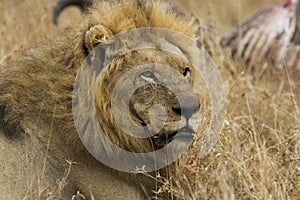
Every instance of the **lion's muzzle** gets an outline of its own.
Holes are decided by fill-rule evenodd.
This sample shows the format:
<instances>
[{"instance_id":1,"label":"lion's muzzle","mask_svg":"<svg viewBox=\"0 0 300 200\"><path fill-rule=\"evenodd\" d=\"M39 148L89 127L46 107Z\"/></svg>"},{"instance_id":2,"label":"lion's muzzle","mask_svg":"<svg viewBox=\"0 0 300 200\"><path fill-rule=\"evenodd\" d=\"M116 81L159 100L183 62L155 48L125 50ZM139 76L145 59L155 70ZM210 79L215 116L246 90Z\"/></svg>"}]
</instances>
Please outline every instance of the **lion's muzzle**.
<instances>
[{"instance_id":1,"label":"lion's muzzle","mask_svg":"<svg viewBox=\"0 0 300 200\"><path fill-rule=\"evenodd\" d=\"M160 147L165 145L169 143L175 139L192 141L197 131L199 119L194 119L193 117L200 109L200 104L198 99L195 95L190 97L184 97L180 99L178 103L174 104L172 108L172 111L178 115L181 116L182 120L185 122L182 127L173 132L165 134L156 134L153 138L154 141L156 145Z\"/></svg>"},{"instance_id":2,"label":"lion's muzzle","mask_svg":"<svg viewBox=\"0 0 300 200\"><path fill-rule=\"evenodd\" d=\"M193 97L184 97L180 99L179 98L179 102L183 102L181 104L177 103L173 106L172 111L186 118L186 119L188 123L189 118L195 114L195 113L199 111L200 107L200 104L196 96L191 96Z\"/></svg>"}]
</instances>

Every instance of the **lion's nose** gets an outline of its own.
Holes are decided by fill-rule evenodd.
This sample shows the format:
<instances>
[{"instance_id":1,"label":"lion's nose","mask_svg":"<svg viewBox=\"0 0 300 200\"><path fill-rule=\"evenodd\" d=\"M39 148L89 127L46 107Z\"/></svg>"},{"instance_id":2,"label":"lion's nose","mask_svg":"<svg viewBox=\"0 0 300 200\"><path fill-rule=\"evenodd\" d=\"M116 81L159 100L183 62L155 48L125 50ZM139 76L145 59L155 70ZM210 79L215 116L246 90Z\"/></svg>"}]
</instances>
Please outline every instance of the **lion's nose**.
<instances>
[{"instance_id":1,"label":"lion's nose","mask_svg":"<svg viewBox=\"0 0 300 200\"><path fill-rule=\"evenodd\" d=\"M172 111L178 114L179 115L183 116L187 119L188 119L194 114L199 111L200 107L200 104L195 95L194 97L185 97L180 99L179 102L181 103L177 103L173 106Z\"/></svg>"}]
</instances>

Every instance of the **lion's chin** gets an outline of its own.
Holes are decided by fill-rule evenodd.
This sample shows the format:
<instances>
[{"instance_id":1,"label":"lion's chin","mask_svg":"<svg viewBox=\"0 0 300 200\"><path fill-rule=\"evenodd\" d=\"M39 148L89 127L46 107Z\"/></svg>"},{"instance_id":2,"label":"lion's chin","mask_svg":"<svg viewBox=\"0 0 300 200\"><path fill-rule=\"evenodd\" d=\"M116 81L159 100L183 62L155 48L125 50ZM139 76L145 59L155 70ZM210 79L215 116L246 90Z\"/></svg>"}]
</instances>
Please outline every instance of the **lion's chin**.
<instances>
[{"instance_id":1,"label":"lion's chin","mask_svg":"<svg viewBox=\"0 0 300 200\"><path fill-rule=\"evenodd\" d=\"M173 136L172 140L176 139L180 139L193 141L194 140L195 132L191 129L189 127L185 127L177 131L175 135Z\"/></svg>"},{"instance_id":2,"label":"lion's chin","mask_svg":"<svg viewBox=\"0 0 300 200\"><path fill-rule=\"evenodd\" d=\"M155 143L158 147L162 147L168 144L173 141L177 143L177 142L181 143L192 143L194 140L195 133L192 129L188 127L184 127L168 135L160 136L157 135L153 137L153 139Z\"/></svg>"}]
</instances>

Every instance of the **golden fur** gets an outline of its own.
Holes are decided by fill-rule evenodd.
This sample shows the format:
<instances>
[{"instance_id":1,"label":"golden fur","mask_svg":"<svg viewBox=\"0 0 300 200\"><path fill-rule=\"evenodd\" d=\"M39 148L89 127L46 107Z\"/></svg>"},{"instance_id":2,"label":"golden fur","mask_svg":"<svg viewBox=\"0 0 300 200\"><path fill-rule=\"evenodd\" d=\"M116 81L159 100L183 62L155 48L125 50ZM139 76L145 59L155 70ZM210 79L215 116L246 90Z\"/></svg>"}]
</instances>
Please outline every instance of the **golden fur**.
<instances>
[{"instance_id":1,"label":"golden fur","mask_svg":"<svg viewBox=\"0 0 300 200\"><path fill-rule=\"evenodd\" d=\"M5 191L3 197L19 199L26 195L35 199L37 195L43 199L53 190L60 188L60 182L56 181L64 176L64 169L68 168L67 160L76 162L71 166L71 170L67 175L67 184L62 192L57 194L57 198L69 198L78 191L82 192L87 198L91 194L97 199L140 199L154 195L151 191L157 190L155 181L143 175L134 175L115 171L103 165L91 156L82 144L75 129L72 114L72 92L76 74L85 58L94 46L111 36L133 29L147 27L158 27L174 30L195 39L195 34L198 28L193 17L189 16L179 15L174 9L166 7L162 1L152 1L142 2L133 1L121 1L117 3L109 1L99 2L93 7L80 23L65 30L59 37L30 50L21 58L12 64L5 72L0 74L0 124L4 134L0 134L0 141L4 148L0 155L1 161L0 168L4 169L0 176L0 180L4 180L4 184L0 185L0 190ZM149 140L132 138L120 131L112 121L111 110L108 105L109 100L108 96L118 77L122 75L118 70L125 72L126 67L142 63L147 59L164 64L172 64L176 70L181 71L183 65L188 65L184 60L170 55L155 51L151 52L142 51L124 56L111 64L103 79L99 84L97 91L101 94L97 100L98 112L108 115L103 125L111 140L119 146L125 149L137 152L147 152L153 150ZM141 103L147 103L152 99L141 91L135 94L135 101ZM147 116L143 116L134 101L133 106L141 117L147 121ZM106 151L105 144L97 144ZM103 116L99 115L99 121L103 121ZM170 107L173 102L168 102ZM157 60L158 56L163 58ZM39 190L39 194L34 192Z\"/></svg>"}]
</instances>

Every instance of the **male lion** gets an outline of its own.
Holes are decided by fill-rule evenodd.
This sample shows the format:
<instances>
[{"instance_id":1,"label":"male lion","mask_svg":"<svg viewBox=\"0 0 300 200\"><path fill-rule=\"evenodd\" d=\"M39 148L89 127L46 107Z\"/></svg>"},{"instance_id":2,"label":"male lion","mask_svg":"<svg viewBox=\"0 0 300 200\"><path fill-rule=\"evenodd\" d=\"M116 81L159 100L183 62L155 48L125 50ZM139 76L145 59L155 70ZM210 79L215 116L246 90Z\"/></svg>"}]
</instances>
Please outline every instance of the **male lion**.
<instances>
[{"instance_id":1,"label":"male lion","mask_svg":"<svg viewBox=\"0 0 300 200\"><path fill-rule=\"evenodd\" d=\"M98 199L142 199L154 197L159 185L150 175L155 177L155 173L149 175L120 172L101 163L90 154L82 143L75 127L72 111L72 106L76 100L72 102L73 87L77 74L83 62L86 68L98 61L99 52L93 52L95 46L109 41L114 35L139 28L154 27L169 29L180 33L196 40L197 24L192 16L178 15L177 11L164 2L156 0L146 1L133 0L131 1L113 1L97 2L81 22L65 30L59 37L30 50L20 59L9 66L0 75L0 122L2 133L0 135L1 151L0 195L2 199L21 199L25 197L34 199L38 198L69 199L79 191L78 197L83 196ZM95 104L96 108L97 119L108 138L117 146L125 150L138 153L152 152L163 147L172 141L176 141L175 150L187 143L186 138L192 138L196 130L189 120L199 112L199 105L198 98L186 87L180 87L185 80L192 85L195 74L193 67L184 58L156 49L143 49L129 52L113 60L107 67L97 83ZM125 89L116 96L121 105L122 95L130 85L140 82L144 85L136 89L130 98L129 107L129 117L138 125L145 127L151 123L151 116L159 111L155 105L161 105L165 108L166 120L159 132L148 138L138 138L123 132L114 120L113 114L124 117L124 113L112 113L111 96L118 81L133 68L138 65L146 66L139 69L140 75L126 81ZM113 160L115 152L108 148L106 142L94 139L90 134L87 139L91 142L92 148L96 151L110 155ZM171 66L182 78L175 81L171 73L165 76L160 76L159 72L164 65ZM168 86L176 84L177 92L185 103L183 108L179 103L179 98L167 88L157 83L163 83ZM166 43L165 45L181 51L184 42L177 41L180 45ZM77 118L80 127L89 127L88 122ZM168 174L165 167L158 172L167 178ZM84 81L88 82L91 77L83 77ZM79 109L80 114L85 115L85 111ZM160 194L161 199L169 194ZM153 67L149 63L160 64ZM160 120L161 115L153 117ZM133 39L127 42L138 42ZM148 129L144 128L146 135ZM104 63L98 63L99 67ZM119 163L124 165L129 163Z\"/></svg>"}]
</instances>

